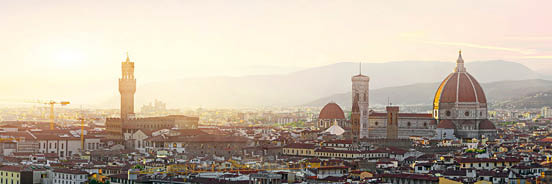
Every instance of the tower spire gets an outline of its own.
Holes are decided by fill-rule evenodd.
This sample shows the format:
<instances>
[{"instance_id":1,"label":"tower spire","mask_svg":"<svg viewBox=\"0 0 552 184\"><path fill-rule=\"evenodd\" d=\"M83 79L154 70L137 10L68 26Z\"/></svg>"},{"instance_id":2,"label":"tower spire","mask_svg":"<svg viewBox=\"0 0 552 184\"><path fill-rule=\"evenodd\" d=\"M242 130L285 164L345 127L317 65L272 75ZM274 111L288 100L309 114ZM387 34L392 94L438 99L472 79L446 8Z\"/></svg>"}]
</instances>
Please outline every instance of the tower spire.
<instances>
[{"instance_id":1,"label":"tower spire","mask_svg":"<svg viewBox=\"0 0 552 184\"><path fill-rule=\"evenodd\" d=\"M359 75L362 75L362 62L359 62Z\"/></svg>"},{"instance_id":2,"label":"tower spire","mask_svg":"<svg viewBox=\"0 0 552 184\"><path fill-rule=\"evenodd\" d=\"M128 51L126 53L127 58L126 56L126 62L130 62Z\"/></svg>"}]
</instances>

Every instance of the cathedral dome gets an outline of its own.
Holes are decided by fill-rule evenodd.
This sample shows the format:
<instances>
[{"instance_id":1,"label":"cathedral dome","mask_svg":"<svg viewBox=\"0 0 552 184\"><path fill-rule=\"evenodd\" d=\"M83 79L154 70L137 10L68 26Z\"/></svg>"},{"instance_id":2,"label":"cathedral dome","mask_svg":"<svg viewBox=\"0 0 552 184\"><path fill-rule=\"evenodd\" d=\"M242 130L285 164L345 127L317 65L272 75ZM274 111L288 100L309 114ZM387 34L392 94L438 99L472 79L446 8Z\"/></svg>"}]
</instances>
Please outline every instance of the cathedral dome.
<instances>
[{"instance_id":1,"label":"cathedral dome","mask_svg":"<svg viewBox=\"0 0 552 184\"><path fill-rule=\"evenodd\" d=\"M479 128L479 129L484 130L492 130L496 129L495 125L489 120L484 120L484 121L480 123Z\"/></svg>"},{"instance_id":2,"label":"cathedral dome","mask_svg":"<svg viewBox=\"0 0 552 184\"><path fill-rule=\"evenodd\" d=\"M455 72L448 75L439 87L435 95L435 103L446 103L465 102L486 103L486 98L482 88L472 75L466 72Z\"/></svg>"},{"instance_id":3,"label":"cathedral dome","mask_svg":"<svg viewBox=\"0 0 552 184\"><path fill-rule=\"evenodd\" d=\"M438 106L441 103L478 103L482 103L486 104L486 98L483 89L474 77L465 71L464 64L461 53L457 61L457 66L454 72L448 75L443 81L440 85L435 95L434 100L434 105Z\"/></svg>"},{"instance_id":4,"label":"cathedral dome","mask_svg":"<svg viewBox=\"0 0 552 184\"><path fill-rule=\"evenodd\" d=\"M345 119L345 116L343 111L340 107L340 106L335 103L328 103L328 104L324 106L319 115L319 119Z\"/></svg>"}]
</instances>

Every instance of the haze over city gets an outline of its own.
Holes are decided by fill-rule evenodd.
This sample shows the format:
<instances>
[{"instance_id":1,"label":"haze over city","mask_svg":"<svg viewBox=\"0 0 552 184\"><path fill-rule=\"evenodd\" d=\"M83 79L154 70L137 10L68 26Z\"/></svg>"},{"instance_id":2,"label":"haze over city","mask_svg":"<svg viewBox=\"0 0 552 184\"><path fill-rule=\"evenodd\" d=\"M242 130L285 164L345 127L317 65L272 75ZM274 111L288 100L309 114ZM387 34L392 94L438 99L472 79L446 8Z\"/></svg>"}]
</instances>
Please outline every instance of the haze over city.
<instances>
[{"instance_id":1,"label":"haze over city","mask_svg":"<svg viewBox=\"0 0 552 184\"><path fill-rule=\"evenodd\" d=\"M4 88L1 92L3 103L14 103L31 99L50 99L71 100L75 104L99 107L116 107L116 79L120 74L119 66L129 52L131 59L137 63L136 74L138 88L151 83L218 76L283 75L294 72L345 62L383 63L394 61L432 61L455 62L454 53L461 49L466 53L466 62L496 60L517 62L528 67L538 73L546 75L552 71L550 46L552 27L545 22L552 18L547 1L387 1L383 2L371 1L168 1L2 1L0 8L0 15L3 19L0 34L0 63L4 69L0 75L5 79L0 84ZM180 102L168 104L174 107L201 107L200 101L189 104ZM330 94L322 94L308 99L304 97L289 104L299 105ZM219 103L209 102L208 106L254 106L251 104ZM148 96L148 100L139 100L138 104L145 104L153 98L168 100L165 96L140 95L140 89L136 96ZM176 89L168 87L155 89L152 93ZM423 82L438 82L443 77L438 77L431 81ZM404 84L413 84L420 81L408 81ZM199 93L197 98L208 99ZM357 68L350 68L351 73L356 72ZM218 88L201 88L206 91Z\"/></svg>"}]
</instances>

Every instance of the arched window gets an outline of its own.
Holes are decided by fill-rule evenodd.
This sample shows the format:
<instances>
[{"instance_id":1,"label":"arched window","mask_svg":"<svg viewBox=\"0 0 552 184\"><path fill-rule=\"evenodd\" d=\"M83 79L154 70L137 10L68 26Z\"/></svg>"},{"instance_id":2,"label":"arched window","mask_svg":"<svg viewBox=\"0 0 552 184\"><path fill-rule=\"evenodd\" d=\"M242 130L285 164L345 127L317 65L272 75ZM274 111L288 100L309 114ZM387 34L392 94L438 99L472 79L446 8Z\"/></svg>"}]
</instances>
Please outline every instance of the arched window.
<instances>
[{"instance_id":1,"label":"arched window","mask_svg":"<svg viewBox=\"0 0 552 184\"><path fill-rule=\"evenodd\" d=\"M446 112L446 116L451 116L451 111L447 110Z\"/></svg>"},{"instance_id":2,"label":"arched window","mask_svg":"<svg viewBox=\"0 0 552 184\"><path fill-rule=\"evenodd\" d=\"M465 111L464 115L465 113L465 116L469 116L470 112L469 114L469 111Z\"/></svg>"},{"instance_id":3,"label":"arched window","mask_svg":"<svg viewBox=\"0 0 552 184\"><path fill-rule=\"evenodd\" d=\"M409 128L411 126L411 122L408 122L407 125Z\"/></svg>"}]
</instances>

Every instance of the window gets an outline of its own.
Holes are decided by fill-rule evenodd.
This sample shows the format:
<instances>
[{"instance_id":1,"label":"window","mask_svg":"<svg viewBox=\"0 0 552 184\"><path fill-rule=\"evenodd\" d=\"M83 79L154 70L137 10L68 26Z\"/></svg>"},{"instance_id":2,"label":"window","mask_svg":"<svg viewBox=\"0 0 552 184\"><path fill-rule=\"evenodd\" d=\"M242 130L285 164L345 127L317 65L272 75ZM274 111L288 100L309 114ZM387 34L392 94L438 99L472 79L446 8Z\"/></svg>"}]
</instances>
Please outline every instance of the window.
<instances>
[{"instance_id":1,"label":"window","mask_svg":"<svg viewBox=\"0 0 552 184\"><path fill-rule=\"evenodd\" d=\"M467 111L463 114L466 116L469 116L470 112L469 114L469 111Z\"/></svg>"},{"instance_id":2,"label":"window","mask_svg":"<svg viewBox=\"0 0 552 184\"><path fill-rule=\"evenodd\" d=\"M446 110L448 111L444 112L446 113L446 116L451 116L451 111Z\"/></svg>"},{"instance_id":3,"label":"window","mask_svg":"<svg viewBox=\"0 0 552 184\"><path fill-rule=\"evenodd\" d=\"M409 128L411 126L411 122L408 122L407 125Z\"/></svg>"}]
</instances>

